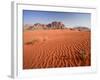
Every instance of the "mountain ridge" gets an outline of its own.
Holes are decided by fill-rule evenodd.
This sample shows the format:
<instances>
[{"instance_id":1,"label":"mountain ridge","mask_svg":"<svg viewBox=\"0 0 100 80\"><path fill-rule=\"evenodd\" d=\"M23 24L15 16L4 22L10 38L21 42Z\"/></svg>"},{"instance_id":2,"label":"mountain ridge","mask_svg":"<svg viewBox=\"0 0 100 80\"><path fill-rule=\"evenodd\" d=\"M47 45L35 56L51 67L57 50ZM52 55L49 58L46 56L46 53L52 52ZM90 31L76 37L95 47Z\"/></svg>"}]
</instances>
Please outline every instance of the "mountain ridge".
<instances>
[{"instance_id":1,"label":"mountain ridge","mask_svg":"<svg viewBox=\"0 0 100 80\"><path fill-rule=\"evenodd\" d=\"M24 30L38 30L45 29L43 30L50 29L66 29L75 30L82 31L82 30L86 31L90 31L90 28L82 26L78 26L71 28L65 26L62 22L58 21L53 21L53 22L46 24L36 23L32 25L27 25L29 24L24 25Z\"/></svg>"}]
</instances>

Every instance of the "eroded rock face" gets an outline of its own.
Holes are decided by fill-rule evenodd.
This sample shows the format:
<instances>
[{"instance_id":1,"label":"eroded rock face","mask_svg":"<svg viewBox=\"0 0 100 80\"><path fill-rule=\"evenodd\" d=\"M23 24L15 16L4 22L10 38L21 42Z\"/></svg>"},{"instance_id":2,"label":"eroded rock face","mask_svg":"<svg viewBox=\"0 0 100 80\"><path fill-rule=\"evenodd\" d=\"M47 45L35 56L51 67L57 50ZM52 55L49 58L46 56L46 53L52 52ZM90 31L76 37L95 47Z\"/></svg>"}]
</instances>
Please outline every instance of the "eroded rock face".
<instances>
[{"instance_id":1,"label":"eroded rock face","mask_svg":"<svg viewBox=\"0 0 100 80\"><path fill-rule=\"evenodd\" d=\"M52 22L52 23L47 25L47 27L55 29L63 29L65 27L63 23L61 22L57 22L56 21Z\"/></svg>"},{"instance_id":2,"label":"eroded rock face","mask_svg":"<svg viewBox=\"0 0 100 80\"><path fill-rule=\"evenodd\" d=\"M37 23L33 25L33 29L44 29L45 26L46 28L46 25L44 24Z\"/></svg>"}]
</instances>

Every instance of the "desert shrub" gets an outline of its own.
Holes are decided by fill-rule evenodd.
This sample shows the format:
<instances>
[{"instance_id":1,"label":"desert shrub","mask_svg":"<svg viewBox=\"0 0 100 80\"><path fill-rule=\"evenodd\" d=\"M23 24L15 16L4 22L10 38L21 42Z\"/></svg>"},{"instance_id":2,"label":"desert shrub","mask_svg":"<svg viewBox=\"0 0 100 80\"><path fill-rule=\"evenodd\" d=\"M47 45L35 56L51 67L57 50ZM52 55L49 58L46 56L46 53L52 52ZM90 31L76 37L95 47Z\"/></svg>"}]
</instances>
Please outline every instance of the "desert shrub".
<instances>
[{"instance_id":1,"label":"desert shrub","mask_svg":"<svg viewBox=\"0 0 100 80\"><path fill-rule=\"evenodd\" d=\"M31 44L32 45L39 40L35 39L32 39L31 41L25 42L26 45L30 45Z\"/></svg>"},{"instance_id":2,"label":"desert shrub","mask_svg":"<svg viewBox=\"0 0 100 80\"><path fill-rule=\"evenodd\" d=\"M85 50L81 50L80 52L80 56L82 61L81 65L84 66L86 61L86 54Z\"/></svg>"}]
</instances>

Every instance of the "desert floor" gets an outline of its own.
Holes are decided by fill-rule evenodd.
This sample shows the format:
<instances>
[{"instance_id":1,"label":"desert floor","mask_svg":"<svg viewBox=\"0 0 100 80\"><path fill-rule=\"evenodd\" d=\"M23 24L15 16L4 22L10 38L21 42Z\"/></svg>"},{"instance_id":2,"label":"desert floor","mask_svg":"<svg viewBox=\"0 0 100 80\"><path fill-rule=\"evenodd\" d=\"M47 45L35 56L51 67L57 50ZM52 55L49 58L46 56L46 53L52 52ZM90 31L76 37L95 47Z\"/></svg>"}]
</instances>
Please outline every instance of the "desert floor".
<instances>
[{"instance_id":1,"label":"desert floor","mask_svg":"<svg viewBox=\"0 0 100 80\"><path fill-rule=\"evenodd\" d=\"M23 36L24 40L23 45L23 69L29 69L48 68L71 67L90 66L91 64L91 53L90 51L91 47L90 36L91 36L89 31L85 31L69 30L32 30L26 30L28 31L24 31Z\"/></svg>"}]
</instances>

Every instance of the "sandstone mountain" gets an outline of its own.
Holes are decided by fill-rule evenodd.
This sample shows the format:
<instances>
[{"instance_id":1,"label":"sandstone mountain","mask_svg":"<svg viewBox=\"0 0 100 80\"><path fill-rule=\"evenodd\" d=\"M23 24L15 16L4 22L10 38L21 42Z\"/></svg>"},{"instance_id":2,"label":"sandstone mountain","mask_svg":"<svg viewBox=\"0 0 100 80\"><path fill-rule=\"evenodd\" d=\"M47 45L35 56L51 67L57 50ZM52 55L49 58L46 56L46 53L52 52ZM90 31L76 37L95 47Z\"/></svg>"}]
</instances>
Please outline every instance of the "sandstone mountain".
<instances>
[{"instance_id":1,"label":"sandstone mountain","mask_svg":"<svg viewBox=\"0 0 100 80\"><path fill-rule=\"evenodd\" d=\"M80 26L71 28L70 27L66 27L62 22L53 21L53 22L46 24L36 23L32 25L26 25L24 26L24 30L39 30L44 29L42 30L51 29L66 29L71 30L84 31L90 31L90 29L89 28Z\"/></svg>"},{"instance_id":2,"label":"sandstone mountain","mask_svg":"<svg viewBox=\"0 0 100 80\"><path fill-rule=\"evenodd\" d=\"M65 25L61 22L54 21L54 22L47 24L35 23L35 24L31 26L26 26L25 24L24 29L26 30L30 30L43 29L61 29L65 28Z\"/></svg>"}]
</instances>

